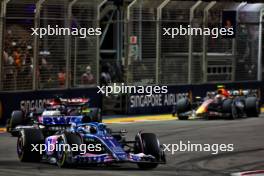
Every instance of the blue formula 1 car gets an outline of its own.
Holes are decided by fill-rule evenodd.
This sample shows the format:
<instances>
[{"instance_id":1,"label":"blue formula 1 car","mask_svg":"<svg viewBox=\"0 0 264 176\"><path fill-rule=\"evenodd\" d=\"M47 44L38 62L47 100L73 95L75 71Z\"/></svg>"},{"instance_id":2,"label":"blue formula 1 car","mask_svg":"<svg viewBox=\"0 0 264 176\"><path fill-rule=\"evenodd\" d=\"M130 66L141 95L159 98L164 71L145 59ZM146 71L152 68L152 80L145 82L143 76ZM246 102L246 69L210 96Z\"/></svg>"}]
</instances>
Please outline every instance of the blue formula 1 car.
<instances>
[{"instance_id":1,"label":"blue formula 1 car","mask_svg":"<svg viewBox=\"0 0 264 176\"><path fill-rule=\"evenodd\" d=\"M137 164L140 169L151 169L155 168L160 164L165 164L166 162L164 152L155 134L151 133L145 133L139 132L133 141L127 141L125 137L126 131L122 130L118 132L114 132L102 123L92 122L90 123L85 123L75 124L73 123L71 127L67 129L58 131L53 135L46 137L45 138L40 128L25 128L21 130L17 142L17 151L20 161L28 162L45 160L58 165L60 167L69 167L81 165L88 166L92 166L101 164L105 165L128 162ZM36 148L39 147L40 151L32 150L33 146Z\"/></svg>"}]
</instances>

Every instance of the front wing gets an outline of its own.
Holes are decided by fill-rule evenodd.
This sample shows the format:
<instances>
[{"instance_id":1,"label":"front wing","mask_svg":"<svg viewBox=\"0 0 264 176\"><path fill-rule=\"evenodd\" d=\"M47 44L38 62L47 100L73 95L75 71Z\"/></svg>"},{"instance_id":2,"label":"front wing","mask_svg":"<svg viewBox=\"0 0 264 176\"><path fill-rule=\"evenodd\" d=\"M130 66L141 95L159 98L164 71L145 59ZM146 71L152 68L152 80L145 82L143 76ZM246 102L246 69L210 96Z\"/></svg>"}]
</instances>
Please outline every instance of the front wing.
<instances>
[{"instance_id":1,"label":"front wing","mask_svg":"<svg viewBox=\"0 0 264 176\"><path fill-rule=\"evenodd\" d=\"M84 164L98 164L117 163L122 163L126 162L133 163L154 163L165 164L165 161L158 161L151 155L146 155L142 153L136 154L129 153L123 156L121 160L119 155L118 159L116 158L114 157L110 154L93 154L87 153L83 155L78 155L71 158L71 163Z\"/></svg>"}]
</instances>

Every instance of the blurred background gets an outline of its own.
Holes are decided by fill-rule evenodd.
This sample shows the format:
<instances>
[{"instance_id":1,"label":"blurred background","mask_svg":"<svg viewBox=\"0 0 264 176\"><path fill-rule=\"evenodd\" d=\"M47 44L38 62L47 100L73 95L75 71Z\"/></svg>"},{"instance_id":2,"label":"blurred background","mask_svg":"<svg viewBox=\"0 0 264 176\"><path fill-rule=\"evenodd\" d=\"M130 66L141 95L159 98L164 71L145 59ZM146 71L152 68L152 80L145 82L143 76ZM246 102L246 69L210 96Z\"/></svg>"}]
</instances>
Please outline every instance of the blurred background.
<instances>
[{"instance_id":1,"label":"blurred background","mask_svg":"<svg viewBox=\"0 0 264 176\"><path fill-rule=\"evenodd\" d=\"M264 4L257 1L244 2L240 1L185 1L163 0L39 0L1 0L0 34L0 91L4 97L8 93L45 91L54 90L79 90L91 91L98 85L110 85L114 83L125 83L129 85L161 85L178 86L199 85L221 83L244 83L250 82L257 83L262 82L263 72L263 14ZM200 27L217 28L232 26L235 31L235 36L213 38L209 36L177 36L173 39L163 35L163 28L176 27L181 25L186 27L189 25L194 28ZM47 25L71 28L102 28L102 36L90 36L83 38L76 36L45 36L41 38L32 34L31 28L47 27ZM110 109L119 112L127 112L127 98L116 96L110 99L103 99L105 110ZM2 97L2 104L5 104L6 100ZM30 96L29 98L39 99Z\"/></svg>"}]
</instances>

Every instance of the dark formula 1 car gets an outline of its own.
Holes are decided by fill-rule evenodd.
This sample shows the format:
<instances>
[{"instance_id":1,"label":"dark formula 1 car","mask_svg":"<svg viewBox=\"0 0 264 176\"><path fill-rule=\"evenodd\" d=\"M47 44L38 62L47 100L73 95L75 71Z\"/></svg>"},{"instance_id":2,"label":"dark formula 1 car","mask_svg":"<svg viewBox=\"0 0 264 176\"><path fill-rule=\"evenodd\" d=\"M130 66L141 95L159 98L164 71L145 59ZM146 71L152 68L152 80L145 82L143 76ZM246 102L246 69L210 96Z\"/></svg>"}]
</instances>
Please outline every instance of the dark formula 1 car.
<instances>
[{"instance_id":1,"label":"dark formula 1 car","mask_svg":"<svg viewBox=\"0 0 264 176\"><path fill-rule=\"evenodd\" d=\"M7 131L11 133L15 137L20 126L31 125L36 125L40 124L46 127L47 130L56 130L63 126L67 126L69 123L77 121L82 121L83 118L87 122L102 122L102 118L100 108L89 108L89 100L85 98L64 99L60 98L56 98L47 103L43 109L33 109L27 113L21 110L17 110L13 111L9 120L7 124Z\"/></svg>"},{"instance_id":2,"label":"dark formula 1 car","mask_svg":"<svg viewBox=\"0 0 264 176\"><path fill-rule=\"evenodd\" d=\"M139 132L135 137L135 141L127 141L125 138L126 131L122 130L119 132L113 132L102 123L93 122L91 123L86 123L74 124L69 128L64 130L60 130L50 136L45 136L41 128L25 128L20 130L19 136L17 142L17 151L20 161L27 162L46 160L51 163L56 164L60 167L71 167L80 165L83 166L95 166L101 164L109 165L115 163L121 163L128 162L137 164L140 169L151 169L155 168L160 164L165 164L165 154L155 134L151 133L143 133ZM42 145L46 146L38 148L47 148L42 152L36 150L32 151L33 146L38 146ZM49 149L50 145L57 146L53 148ZM79 147L83 145L86 147Z\"/></svg>"},{"instance_id":3,"label":"dark formula 1 car","mask_svg":"<svg viewBox=\"0 0 264 176\"><path fill-rule=\"evenodd\" d=\"M236 93L228 97L224 97L221 95L216 95L204 98L204 101L199 98L193 103L186 97L181 99L177 101L175 106L173 110L173 115L175 116L177 115L179 120L187 120L191 114L197 117L202 117L206 119L216 118L221 117L221 118L236 119L243 116L252 117L258 117L260 113L260 103L258 98L254 95L245 95L241 96L236 94Z\"/></svg>"}]
</instances>

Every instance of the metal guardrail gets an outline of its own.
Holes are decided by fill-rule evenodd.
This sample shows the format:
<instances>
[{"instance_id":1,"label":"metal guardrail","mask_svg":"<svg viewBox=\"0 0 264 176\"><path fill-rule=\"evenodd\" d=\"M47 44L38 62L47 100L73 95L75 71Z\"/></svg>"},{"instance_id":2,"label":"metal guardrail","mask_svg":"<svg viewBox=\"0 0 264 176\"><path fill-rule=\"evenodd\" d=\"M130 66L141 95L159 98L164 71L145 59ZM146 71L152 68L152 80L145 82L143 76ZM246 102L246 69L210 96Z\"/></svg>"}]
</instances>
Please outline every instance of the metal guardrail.
<instances>
[{"instance_id":1,"label":"metal guardrail","mask_svg":"<svg viewBox=\"0 0 264 176\"><path fill-rule=\"evenodd\" d=\"M128 40L130 36L137 37L138 44L127 43L128 49L128 83L138 82L143 84L166 84L170 85L181 84L195 84L215 82L228 82L261 80L262 67L261 60L262 46L261 39L262 33L258 30L262 25L258 22L261 18L260 12L264 4L251 4L231 2L226 2L178 1L170 0L156 1L160 5L150 4L148 0L135 0L130 5L128 9L128 33ZM236 38L232 39L225 38L221 36L215 39L210 36L175 36L175 39L168 36L163 36L162 28L185 26L185 27L218 28L222 28L222 16L224 11L235 11L237 14ZM241 25L243 25L250 31L241 36ZM239 17L246 16L247 21L245 22ZM135 49L137 54L131 54L135 52ZM151 17L147 16L152 13ZM241 62L241 57L244 58Z\"/></svg>"}]
</instances>

